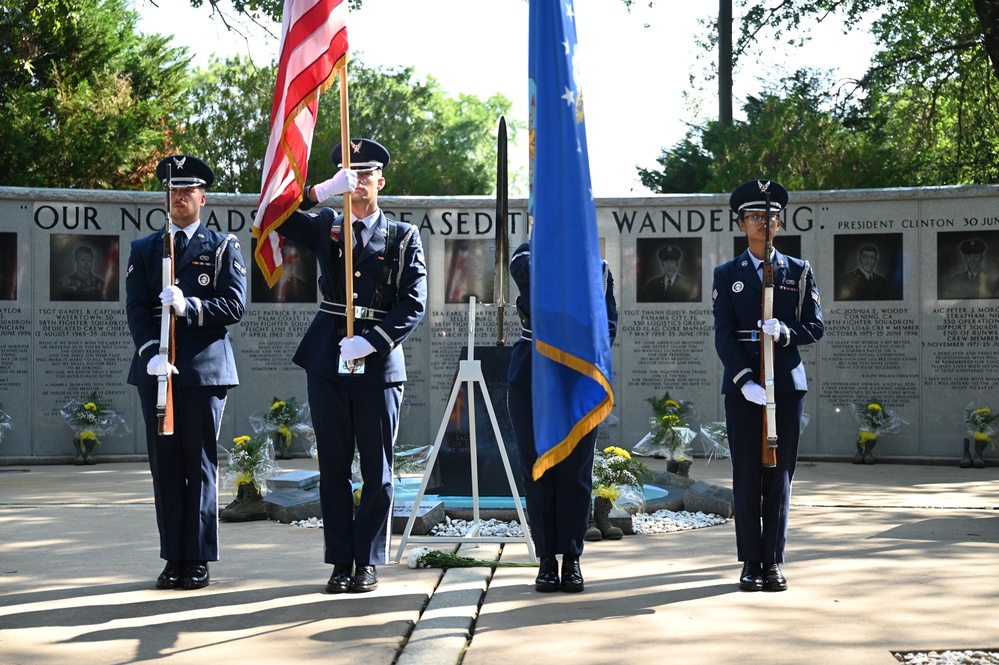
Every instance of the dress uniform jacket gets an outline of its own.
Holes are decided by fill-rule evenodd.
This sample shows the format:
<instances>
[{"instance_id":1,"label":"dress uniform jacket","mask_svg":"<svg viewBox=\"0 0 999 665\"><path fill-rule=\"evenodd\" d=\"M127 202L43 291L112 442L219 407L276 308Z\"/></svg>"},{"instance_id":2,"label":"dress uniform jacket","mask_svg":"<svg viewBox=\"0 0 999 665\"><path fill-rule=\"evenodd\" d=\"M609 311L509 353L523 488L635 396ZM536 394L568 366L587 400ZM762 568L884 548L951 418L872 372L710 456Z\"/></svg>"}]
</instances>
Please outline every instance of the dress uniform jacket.
<instances>
[{"instance_id":1,"label":"dress uniform jacket","mask_svg":"<svg viewBox=\"0 0 999 665\"><path fill-rule=\"evenodd\" d=\"M132 242L126 281L126 304L128 325L136 348L127 382L137 386L146 429L147 445L154 487L162 558L174 561L213 561L218 559L217 494L217 435L228 388L238 385L237 370L227 326L240 321L245 311L246 273L237 238L207 229L202 223L195 232L182 256L175 263L175 284L184 294L188 308L184 317L176 317L175 341L177 374L173 375L174 435L157 436L156 404L157 378L146 373L147 362L158 353L162 307L159 297L162 288L163 230Z\"/></svg>"},{"instance_id":2,"label":"dress uniform jacket","mask_svg":"<svg viewBox=\"0 0 999 665\"><path fill-rule=\"evenodd\" d=\"M426 301L426 267L419 231L414 225L389 220L380 211L369 240L354 260L353 288L355 305L354 334L367 340L376 350L364 358L364 373L346 375L339 372L340 341L345 335L343 251L351 246L351 226L343 227L343 216L326 207L315 213L294 212L277 231L281 235L314 251L321 269L320 286L325 298L294 356L294 362L307 370L309 397L316 432L321 477L320 500L324 520L325 562L332 564L382 564L388 562L391 525L393 447L397 433L406 368L402 342L412 334L424 316ZM355 445L359 452L363 487L355 512L349 479Z\"/></svg>"},{"instance_id":3,"label":"dress uniform jacket","mask_svg":"<svg viewBox=\"0 0 999 665\"><path fill-rule=\"evenodd\" d=\"M364 337L376 350L366 358L364 374L343 375L338 372L339 342L345 334L343 266L344 236L349 248L352 237L350 227L343 233L342 216L325 207L316 214L295 213L277 230L280 235L315 251L321 270L320 284L325 300L305 335L294 357L295 363L332 381L358 384L381 385L406 382L406 371L402 343L416 328L424 316L426 301L426 268L419 231L410 224L395 221L397 238L391 243L388 238L389 222L381 210L370 239L353 262L355 272L353 280L355 306L374 310L370 316L355 317L355 335ZM375 296L385 268L390 272L379 299ZM386 252L388 244L396 244L399 251Z\"/></svg>"},{"instance_id":4,"label":"dress uniform jacket","mask_svg":"<svg viewBox=\"0 0 999 665\"><path fill-rule=\"evenodd\" d=\"M245 312L246 272L236 236L219 234L201 224L174 268L176 284L184 294L188 305L185 317L177 319L176 342L178 374L173 377L174 386L217 386L232 387L238 385L237 371L227 326L239 322ZM126 304L128 323L137 351L132 360L127 382L133 385L156 385L157 379L146 372L146 365L159 349L162 280L163 230L132 242L126 285Z\"/></svg>"},{"instance_id":5,"label":"dress uniform jacket","mask_svg":"<svg viewBox=\"0 0 999 665\"><path fill-rule=\"evenodd\" d=\"M714 272L713 296L715 347L724 367L722 383L733 471L733 486L738 554L741 561L764 563L783 563L791 485L796 463L800 425L807 382L798 346L819 341L824 329L818 289L809 264L805 261L773 252L774 282L773 317L785 324L786 329L774 342L774 384L776 399L778 449L776 468L763 468L762 463L762 427L763 407L746 400L741 393L741 387L751 380L761 385L760 329L757 324L761 317L762 282L748 250L736 259L717 267Z\"/></svg>"},{"instance_id":6,"label":"dress uniform jacket","mask_svg":"<svg viewBox=\"0 0 999 665\"><path fill-rule=\"evenodd\" d=\"M550 469L537 481L533 480L533 467L538 457L533 428L532 381L532 341L530 325L530 245L525 242L515 251L511 261L510 274L520 293L517 305L522 321L523 335L513 345L508 373L508 407L518 446L526 498L528 523L538 556L552 556L559 554L578 556L582 553L584 536L589 522L592 485L592 471L597 429L592 430L580 440L569 457ZM616 336L618 316L612 274L604 261L604 281L608 328L612 345Z\"/></svg>"}]
</instances>

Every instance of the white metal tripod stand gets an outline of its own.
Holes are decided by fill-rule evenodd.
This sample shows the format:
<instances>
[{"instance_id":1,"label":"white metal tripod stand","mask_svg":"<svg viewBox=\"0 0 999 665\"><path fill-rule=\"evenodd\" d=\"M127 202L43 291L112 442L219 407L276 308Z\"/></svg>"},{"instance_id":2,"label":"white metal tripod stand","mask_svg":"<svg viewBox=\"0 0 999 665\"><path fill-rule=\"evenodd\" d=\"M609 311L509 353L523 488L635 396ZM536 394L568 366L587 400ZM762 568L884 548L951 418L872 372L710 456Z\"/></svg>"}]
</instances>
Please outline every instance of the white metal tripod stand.
<instances>
[{"instance_id":1,"label":"white metal tripod stand","mask_svg":"<svg viewBox=\"0 0 999 665\"><path fill-rule=\"evenodd\" d=\"M469 305L468 360L460 360L458 373L419 489L414 499L413 508L407 522L395 560L399 562L408 543L439 543L443 542L480 543L521 542L526 544L531 562L537 561L527 522L511 467L481 367L481 361L474 359L476 299L472 295ZM465 535L453 537L439 536L411 536L412 529L435 463L441 448L447 425L462 384L466 386L469 416L471 477L473 516L472 526ZM479 514L476 420L474 392L476 385L481 390L505 470L514 503L524 536L480 536L482 523Z\"/></svg>"}]
</instances>

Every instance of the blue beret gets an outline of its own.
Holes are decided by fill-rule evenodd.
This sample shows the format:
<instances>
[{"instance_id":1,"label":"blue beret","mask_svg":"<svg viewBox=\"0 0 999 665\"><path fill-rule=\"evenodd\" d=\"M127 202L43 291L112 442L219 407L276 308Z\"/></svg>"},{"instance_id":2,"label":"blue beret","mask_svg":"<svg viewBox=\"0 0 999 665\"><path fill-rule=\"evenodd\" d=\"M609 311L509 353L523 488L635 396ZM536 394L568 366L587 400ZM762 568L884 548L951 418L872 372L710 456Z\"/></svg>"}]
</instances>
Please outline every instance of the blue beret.
<instances>
[{"instance_id":1,"label":"blue beret","mask_svg":"<svg viewBox=\"0 0 999 665\"><path fill-rule=\"evenodd\" d=\"M386 148L372 140L364 138L354 138L349 140L350 150L348 154L351 169L358 171L381 169L389 164L390 156ZM342 168L343 163L342 152L342 144L338 143L332 150L332 161L338 168Z\"/></svg>"},{"instance_id":2,"label":"blue beret","mask_svg":"<svg viewBox=\"0 0 999 665\"><path fill-rule=\"evenodd\" d=\"M196 157L184 155L175 155L162 159L156 169L156 176L164 186L179 187L202 187L207 188L211 186L215 178L213 170L203 161Z\"/></svg>"},{"instance_id":3,"label":"blue beret","mask_svg":"<svg viewBox=\"0 0 999 665\"><path fill-rule=\"evenodd\" d=\"M746 182L735 189L730 196L730 207L733 212L740 213L745 210L766 210L766 193L770 194L770 210L778 212L786 207L789 197L787 190L777 181L761 179Z\"/></svg>"}]
</instances>

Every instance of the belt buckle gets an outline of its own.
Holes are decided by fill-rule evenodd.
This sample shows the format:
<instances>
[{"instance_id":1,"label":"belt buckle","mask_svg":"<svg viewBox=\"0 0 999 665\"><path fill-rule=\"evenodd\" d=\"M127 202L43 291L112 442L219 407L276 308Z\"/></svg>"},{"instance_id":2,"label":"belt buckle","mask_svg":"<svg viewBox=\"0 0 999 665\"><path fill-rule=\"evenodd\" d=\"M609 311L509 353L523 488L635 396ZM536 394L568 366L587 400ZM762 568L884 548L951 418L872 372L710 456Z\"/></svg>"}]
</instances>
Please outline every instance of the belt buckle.
<instances>
[{"instance_id":1,"label":"belt buckle","mask_svg":"<svg viewBox=\"0 0 999 665\"><path fill-rule=\"evenodd\" d=\"M750 341L753 342L757 342L761 340L760 331L758 330L753 330L749 332L751 333Z\"/></svg>"},{"instance_id":2,"label":"belt buckle","mask_svg":"<svg viewBox=\"0 0 999 665\"><path fill-rule=\"evenodd\" d=\"M369 310L370 309L366 307L356 306L354 308L354 317L363 319L368 318Z\"/></svg>"}]
</instances>

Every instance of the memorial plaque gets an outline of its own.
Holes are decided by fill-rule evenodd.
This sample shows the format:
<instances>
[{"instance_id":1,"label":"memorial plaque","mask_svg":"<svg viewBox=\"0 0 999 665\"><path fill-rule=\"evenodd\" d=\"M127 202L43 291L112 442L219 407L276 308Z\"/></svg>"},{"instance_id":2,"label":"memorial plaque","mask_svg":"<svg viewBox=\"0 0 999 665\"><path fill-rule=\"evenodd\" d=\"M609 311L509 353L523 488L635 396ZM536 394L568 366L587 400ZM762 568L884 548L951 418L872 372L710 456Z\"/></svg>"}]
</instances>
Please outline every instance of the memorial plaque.
<instances>
[{"instance_id":1,"label":"memorial plaque","mask_svg":"<svg viewBox=\"0 0 999 665\"><path fill-rule=\"evenodd\" d=\"M910 423L895 434L878 439L878 454L913 455L919 439L918 414L921 406L919 386L920 284L918 278L921 235L903 226L903 221L920 217L916 201L846 200L826 203L818 210L816 235L821 246L828 249L816 258L826 331L816 350L821 368L817 373L817 390L811 390L805 410L813 409L824 431L814 447L803 445L800 453L853 455L859 425L849 404L877 402Z\"/></svg>"},{"instance_id":2,"label":"memorial plaque","mask_svg":"<svg viewBox=\"0 0 999 665\"><path fill-rule=\"evenodd\" d=\"M999 222L992 185L919 189L793 192L775 248L810 261L820 289L827 331L822 342L800 348L810 387L804 408L810 419L802 434L801 455L819 458L852 457L858 427L848 403L877 400L910 423L897 433L879 440L877 452L882 458L959 459L964 432L963 411L970 404L998 409L999 367L993 360L999 316ZM145 455L145 437L134 389L124 383L134 348L127 329L123 294L130 241L163 227L165 215L163 192L109 192L0 188L0 400L15 422L0 451L0 459L72 456L71 432L58 414L59 407L96 389L135 431L129 436L106 438L97 457ZM690 424L724 420L720 365L713 347L712 268L741 252L746 238L732 219L726 194L634 197L597 201L597 217L602 251L615 278L620 327L613 353L615 406L598 433L598 445L630 448L648 432L652 410L647 400L665 394L692 402L698 415ZM385 213L419 227L428 264L428 300L425 320L404 344L408 371L398 443L428 446L437 435L462 353L469 343L469 296L476 296L474 346L494 347L501 325L509 346L519 337L515 287L501 316L493 302L495 202L491 197L382 198ZM251 222L258 196L211 193L201 221L209 228L237 235L249 274L249 294L244 322L230 327L241 385L229 393L219 443L228 448L234 435L250 432L249 416L265 412L274 397L306 399L305 373L290 361L318 306L316 259L298 247L285 250L290 273L278 288L263 287L252 254ZM511 250L527 239L525 200L512 202L508 220ZM499 418L508 418L504 402L494 410ZM477 424L489 425L483 403Z\"/></svg>"}]
</instances>

